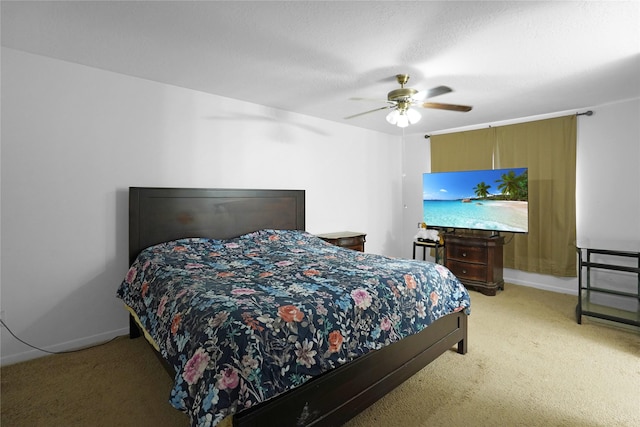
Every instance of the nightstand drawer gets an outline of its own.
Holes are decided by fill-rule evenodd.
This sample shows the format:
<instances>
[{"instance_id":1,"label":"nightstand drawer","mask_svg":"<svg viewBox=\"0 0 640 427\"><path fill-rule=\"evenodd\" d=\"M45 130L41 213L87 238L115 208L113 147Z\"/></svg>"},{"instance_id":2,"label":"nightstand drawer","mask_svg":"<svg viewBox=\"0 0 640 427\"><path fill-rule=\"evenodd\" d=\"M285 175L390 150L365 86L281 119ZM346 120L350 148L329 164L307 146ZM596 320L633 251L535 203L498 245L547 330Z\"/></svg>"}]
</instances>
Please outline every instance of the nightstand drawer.
<instances>
[{"instance_id":1,"label":"nightstand drawer","mask_svg":"<svg viewBox=\"0 0 640 427\"><path fill-rule=\"evenodd\" d=\"M365 239L364 241L364 236L359 236L355 237L349 237L336 239L334 244L338 246L350 248L355 247L360 248L363 246Z\"/></svg>"},{"instance_id":2,"label":"nightstand drawer","mask_svg":"<svg viewBox=\"0 0 640 427\"><path fill-rule=\"evenodd\" d=\"M334 233L330 233L318 235L316 236L336 246L354 250L364 252L364 248L365 238L366 234L362 233L354 232L338 232Z\"/></svg>"},{"instance_id":3,"label":"nightstand drawer","mask_svg":"<svg viewBox=\"0 0 640 427\"><path fill-rule=\"evenodd\" d=\"M485 264L478 264L470 263L448 260L448 267L455 276L462 280L486 281L487 279L488 266Z\"/></svg>"},{"instance_id":4,"label":"nightstand drawer","mask_svg":"<svg viewBox=\"0 0 640 427\"><path fill-rule=\"evenodd\" d=\"M486 247L476 246L472 246L452 245L450 246L446 246L447 255L447 259L482 264L487 264L487 252Z\"/></svg>"}]
</instances>

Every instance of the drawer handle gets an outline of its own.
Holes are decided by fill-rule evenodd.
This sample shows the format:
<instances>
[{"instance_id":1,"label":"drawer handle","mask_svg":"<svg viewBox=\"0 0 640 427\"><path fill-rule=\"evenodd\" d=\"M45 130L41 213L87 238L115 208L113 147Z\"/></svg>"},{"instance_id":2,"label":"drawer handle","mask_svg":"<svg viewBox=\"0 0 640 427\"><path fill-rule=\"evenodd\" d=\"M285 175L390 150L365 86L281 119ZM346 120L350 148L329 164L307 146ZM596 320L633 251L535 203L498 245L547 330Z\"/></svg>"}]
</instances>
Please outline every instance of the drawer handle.
<instances>
[{"instance_id":1,"label":"drawer handle","mask_svg":"<svg viewBox=\"0 0 640 427\"><path fill-rule=\"evenodd\" d=\"M463 274L466 274L467 272L464 268L462 271Z\"/></svg>"},{"instance_id":2,"label":"drawer handle","mask_svg":"<svg viewBox=\"0 0 640 427\"><path fill-rule=\"evenodd\" d=\"M467 255L466 252L463 252L462 255L464 257L468 256Z\"/></svg>"}]
</instances>

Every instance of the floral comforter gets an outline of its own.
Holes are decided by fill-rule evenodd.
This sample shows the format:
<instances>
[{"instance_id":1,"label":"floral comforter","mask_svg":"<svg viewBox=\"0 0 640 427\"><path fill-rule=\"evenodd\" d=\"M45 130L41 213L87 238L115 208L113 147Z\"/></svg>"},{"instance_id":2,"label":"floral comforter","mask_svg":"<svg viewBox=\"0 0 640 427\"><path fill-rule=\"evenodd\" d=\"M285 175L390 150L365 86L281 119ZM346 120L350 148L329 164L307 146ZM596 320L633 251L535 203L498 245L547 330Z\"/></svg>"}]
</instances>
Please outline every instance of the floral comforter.
<instances>
[{"instance_id":1,"label":"floral comforter","mask_svg":"<svg viewBox=\"0 0 640 427\"><path fill-rule=\"evenodd\" d=\"M358 252L334 246L302 231L262 230L227 240L195 238L172 241L144 249L130 268L116 295L136 312L143 326L159 346L163 357L172 365L177 373L171 395L171 404L190 415L193 426L213 426L229 415L257 404L293 388L326 371L344 364L366 353L418 332L439 318L455 311L468 310L470 301L467 291L449 270L438 264L392 258Z\"/></svg>"}]
</instances>

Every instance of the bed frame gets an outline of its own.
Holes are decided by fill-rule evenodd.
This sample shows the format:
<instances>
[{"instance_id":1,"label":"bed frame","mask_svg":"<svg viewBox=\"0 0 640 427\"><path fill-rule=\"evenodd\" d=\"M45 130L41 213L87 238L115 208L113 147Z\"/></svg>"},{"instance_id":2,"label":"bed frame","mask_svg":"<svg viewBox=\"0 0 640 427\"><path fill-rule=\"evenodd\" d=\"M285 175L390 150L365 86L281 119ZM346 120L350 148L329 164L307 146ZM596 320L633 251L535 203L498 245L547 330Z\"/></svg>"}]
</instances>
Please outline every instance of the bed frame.
<instances>
[{"instance_id":1,"label":"bed frame","mask_svg":"<svg viewBox=\"0 0 640 427\"><path fill-rule=\"evenodd\" d=\"M457 352L464 355L467 351L467 315L459 311L440 319L421 332L403 339L380 350L371 352L348 364L330 371L286 393L233 416L233 425L238 427L251 426L339 426L359 413L451 348L457 345ZM141 250L154 244L186 237L229 238L264 228L305 230L304 190L197 189L177 188L150 188L130 187L129 192L129 255L131 264ZM138 324L130 317L130 334L132 338L140 336Z\"/></svg>"}]
</instances>

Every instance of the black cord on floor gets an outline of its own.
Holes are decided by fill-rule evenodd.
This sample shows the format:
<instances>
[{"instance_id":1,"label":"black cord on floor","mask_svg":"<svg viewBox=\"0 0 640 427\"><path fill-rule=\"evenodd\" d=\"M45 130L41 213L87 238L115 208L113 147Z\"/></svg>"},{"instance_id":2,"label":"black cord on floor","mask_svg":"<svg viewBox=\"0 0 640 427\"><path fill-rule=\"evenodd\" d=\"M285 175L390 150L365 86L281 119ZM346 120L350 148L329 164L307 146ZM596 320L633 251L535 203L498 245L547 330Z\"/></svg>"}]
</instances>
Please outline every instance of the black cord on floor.
<instances>
[{"instance_id":1,"label":"black cord on floor","mask_svg":"<svg viewBox=\"0 0 640 427\"><path fill-rule=\"evenodd\" d=\"M78 352L108 344L119 337L115 337L105 342L90 346L78 349L73 350L59 351L51 351L43 349L33 345L26 342L20 338L8 327L4 321L0 319L0 323L15 339L24 344L36 350L50 354L60 354L73 353Z\"/></svg>"}]
</instances>

